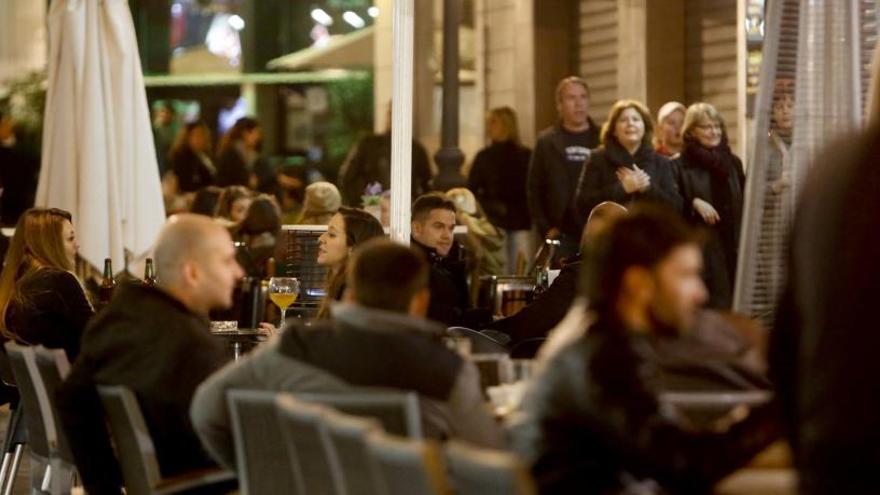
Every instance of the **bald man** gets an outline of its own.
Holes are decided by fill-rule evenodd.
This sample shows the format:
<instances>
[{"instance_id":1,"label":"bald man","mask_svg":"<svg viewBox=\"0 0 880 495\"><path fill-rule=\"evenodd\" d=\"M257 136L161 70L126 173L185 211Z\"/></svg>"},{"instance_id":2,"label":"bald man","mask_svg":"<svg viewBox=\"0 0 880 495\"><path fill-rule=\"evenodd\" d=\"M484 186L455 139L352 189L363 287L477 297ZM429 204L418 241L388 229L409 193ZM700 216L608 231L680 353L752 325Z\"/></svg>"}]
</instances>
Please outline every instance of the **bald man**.
<instances>
[{"instance_id":1,"label":"bald man","mask_svg":"<svg viewBox=\"0 0 880 495\"><path fill-rule=\"evenodd\" d=\"M236 261L233 243L227 231L206 217L186 214L172 217L159 234L154 253L158 283L156 287L128 284L120 286L109 305L90 322L81 339L81 351L59 393L57 407L85 488L89 494L120 493L121 475L107 435L96 385L123 385L133 390L138 398L156 447L161 473L166 477L216 465L202 449L189 420L188 411L194 390L204 379L228 360L221 343L209 333L208 311L230 307L233 287L243 273Z\"/></svg>"}]
</instances>

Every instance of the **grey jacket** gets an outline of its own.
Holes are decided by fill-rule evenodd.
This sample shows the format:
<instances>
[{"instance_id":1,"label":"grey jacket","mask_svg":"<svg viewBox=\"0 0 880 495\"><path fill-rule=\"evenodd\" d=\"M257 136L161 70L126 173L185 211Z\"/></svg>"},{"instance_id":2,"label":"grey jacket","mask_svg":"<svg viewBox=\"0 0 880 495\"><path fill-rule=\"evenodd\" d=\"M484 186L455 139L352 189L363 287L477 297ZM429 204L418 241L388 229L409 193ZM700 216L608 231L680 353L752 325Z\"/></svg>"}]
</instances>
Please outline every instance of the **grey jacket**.
<instances>
[{"instance_id":1,"label":"grey jacket","mask_svg":"<svg viewBox=\"0 0 880 495\"><path fill-rule=\"evenodd\" d=\"M225 400L226 391L232 389L248 389L308 393L337 393L393 388L391 383L355 383L329 371L331 363L308 362L291 358L287 347L298 344L313 348L310 358L320 355L320 339L335 339L337 344L344 341L362 343L373 335L379 339L403 332L432 332L443 329L423 320L416 320L405 315L369 309L342 303L333 308L334 323L331 328L307 328L287 327L285 333L254 352L251 356L223 368L206 380L196 391L190 411L193 425L205 448L219 462L228 467L235 467L235 454L230 419ZM473 363L463 361L453 376L454 380L445 399L418 395L425 436L442 439L452 437L488 447L500 447L502 437L498 426L489 415L481 395L478 372ZM385 347L381 355L374 355L365 347L362 354L365 360L377 359L387 363L409 363L396 371L398 375L431 376L430 362L425 360L425 369L414 369L412 356L395 355L410 350L404 345Z\"/></svg>"}]
</instances>

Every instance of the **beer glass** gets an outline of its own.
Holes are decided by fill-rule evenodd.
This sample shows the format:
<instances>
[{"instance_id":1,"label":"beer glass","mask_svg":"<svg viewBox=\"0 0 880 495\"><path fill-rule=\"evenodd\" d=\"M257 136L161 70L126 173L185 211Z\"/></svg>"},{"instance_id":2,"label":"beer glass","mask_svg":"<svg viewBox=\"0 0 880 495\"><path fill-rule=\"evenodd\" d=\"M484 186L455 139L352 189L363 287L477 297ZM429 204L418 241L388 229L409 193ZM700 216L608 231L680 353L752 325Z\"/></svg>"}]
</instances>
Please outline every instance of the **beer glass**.
<instances>
[{"instance_id":1,"label":"beer glass","mask_svg":"<svg viewBox=\"0 0 880 495\"><path fill-rule=\"evenodd\" d=\"M286 317L286 311L296 300L300 291L300 284L297 278L293 277L271 277L269 283L269 296L272 301L281 311L281 317L278 329L283 328Z\"/></svg>"}]
</instances>

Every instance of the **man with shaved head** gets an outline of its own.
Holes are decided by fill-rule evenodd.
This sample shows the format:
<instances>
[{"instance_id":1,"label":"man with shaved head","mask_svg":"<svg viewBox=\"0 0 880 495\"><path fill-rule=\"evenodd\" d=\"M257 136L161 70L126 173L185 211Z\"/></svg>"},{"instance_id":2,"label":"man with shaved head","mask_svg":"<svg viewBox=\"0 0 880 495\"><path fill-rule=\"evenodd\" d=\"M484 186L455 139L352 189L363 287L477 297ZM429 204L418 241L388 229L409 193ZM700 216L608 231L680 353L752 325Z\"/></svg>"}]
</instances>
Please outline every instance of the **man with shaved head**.
<instances>
[{"instance_id":1,"label":"man with shaved head","mask_svg":"<svg viewBox=\"0 0 880 495\"><path fill-rule=\"evenodd\" d=\"M129 283L120 286L108 306L91 321L82 338L81 351L59 393L58 406L63 428L67 434L78 470L88 493L120 493L121 474L108 438L96 385L124 385L137 395L156 448L161 474L167 477L216 465L202 449L189 420L188 411L194 390L204 379L228 360L223 345L209 334L209 311L231 307L233 286L243 273L236 261L233 243L227 231L207 217L184 214L172 217L163 228L155 245L154 257L158 282L156 288Z\"/></svg>"}]
</instances>

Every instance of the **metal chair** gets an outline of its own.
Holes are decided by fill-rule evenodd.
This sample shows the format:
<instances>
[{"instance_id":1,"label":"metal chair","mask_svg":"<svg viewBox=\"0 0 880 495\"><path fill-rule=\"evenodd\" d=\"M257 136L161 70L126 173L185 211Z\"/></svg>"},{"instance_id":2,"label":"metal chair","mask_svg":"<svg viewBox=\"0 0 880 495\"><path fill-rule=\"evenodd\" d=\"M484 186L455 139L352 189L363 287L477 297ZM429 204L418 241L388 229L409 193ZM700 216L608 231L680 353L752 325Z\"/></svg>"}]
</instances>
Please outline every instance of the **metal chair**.
<instances>
[{"instance_id":1,"label":"metal chair","mask_svg":"<svg viewBox=\"0 0 880 495\"><path fill-rule=\"evenodd\" d=\"M121 467L127 495L160 495L178 493L196 488L232 482L235 478L235 473L220 469L204 469L167 478L161 476L154 445L139 405L133 392L124 386L98 386L97 389L107 417Z\"/></svg>"},{"instance_id":2,"label":"metal chair","mask_svg":"<svg viewBox=\"0 0 880 495\"><path fill-rule=\"evenodd\" d=\"M342 473L342 479L347 495L385 495L385 487L379 475L378 467L370 453L368 445L368 438L371 434L382 431L380 423L375 419L352 416L332 410L328 410L323 417L329 437L336 453Z\"/></svg>"},{"instance_id":3,"label":"metal chair","mask_svg":"<svg viewBox=\"0 0 880 495\"><path fill-rule=\"evenodd\" d=\"M288 394L279 394L276 398L276 405L283 435L293 458L297 459L306 494L346 495L346 491L342 478L342 472L326 427L322 419L328 411L326 407L301 401Z\"/></svg>"},{"instance_id":4,"label":"metal chair","mask_svg":"<svg viewBox=\"0 0 880 495\"><path fill-rule=\"evenodd\" d=\"M471 343L471 353L476 354L505 354L509 351L504 344L492 337L498 337L491 333L485 333L465 327L453 326L446 329L446 335L454 337L465 337L469 339Z\"/></svg>"},{"instance_id":5,"label":"metal chair","mask_svg":"<svg viewBox=\"0 0 880 495\"><path fill-rule=\"evenodd\" d=\"M67 462L70 466L74 466L74 462L66 436L60 426L60 421L55 403L56 392L70 370L70 364L64 350L58 349L48 349L42 346L33 347L36 370L46 392L47 406L46 411L52 416L43 422L52 422L55 426L55 445L50 445L62 461Z\"/></svg>"},{"instance_id":6,"label":"metal chair","mask_svg":"<svg viewBox=\"0 0 880 495\"><path fill-rule=\"evenodd\" d=\"M75 479L76 467L67 438L62 428L55 401L56 391L70 370L70 364L64 349L48 349L42 346L33 347L34 367L38 375L32 377L32 381L37 384L38 398L40 402L40 411L47 430L54 429L54 438L49 437L50 457L50 464L53 470L52 482L57 486L52 491L66 491Z\"/></svg>"},{"instance_id":7,"label":"metal chair","mask_svg":"<svg viewBox=\"0 0 880 495\"><path fill-rule=\"evenodd\" d=\"M19 345L13 342L6 342L5 348L18 388L20 396L19 408L23 408L23 417L27 432L27 441L32 457L37 464L45 467L41 482L35 476L32 480L33 488L37 490L48 491L52 478L52 472L50 460L53 450L53 446L57 444L57 430L52 413L43 414L44 405L47 401L45 388L39 378L33 348Z\"/></svg>"},{"instance_id":8,"label":"metal chair","mask_svg":"<svg viewBox=\"0 0 880 495\"><path fill-rule=\"evenodd\" d=\"M369 449L379 468L380 475L384 482L387 495L446 495L451 493L439 447L432 441L408 439L387 435L380 432L369 436Z\"/></svg>"},{"instance_id":9,"label":"metal chair","mask_svg":"<svg viewBox=\"0 0 880 495\"><path fill-rule=\"evenodd\" d=\"M381 423L384 430L390 433L411 438L423 438L418 396L415 392L376 391L372 392L338 393L328 394L311 393L293 394L300 400L322 404L343 413L358 416L375 418Z\"/></svg>"},{"instance_id":10,"label":"metal chair","mask_svg":"<svg viewBox=\"0 0 880 495\"><path fill-rule=\"evenodd\" d=\"M476 448L457 441L451 441L446 448L446 460L450 469L454 488L457 495L533 495L537 492L534 482L525 466L515 455L505 452Z\"/></svg>"},{"instance_id":11,"label":"metal chair","mask_svg":"<svg viewBox=\"0 0 880 495\"><path fill-rule=\"evenodd\" d=\"M227 403L230 415L236 455L236 468L239 478L240 490L243 495L274 494L279 493L300 494L305 493L298 461L292 457L284 437L280 433L280 427L275 400L277 394L273 392L254 390L230 390L227 394Z\"/></svg>"},{"instance_id":12,"label":"metal chair","mask_svg":"<svg viewBox=\"0 0 880 495\"><path fill-rule=\"evenodd\" d=\"M20 403L20 397L16 397L10 404L10 414L6 430L6 435L3 445L3 458L0 467L0 495L11 495L25 445L27 441L27 433L26 424L23 418L24 409ZM16 387L17 393L17 386L9 359L4 347L0 347L0 380L9 387Z\"/></svg>"}]
</instances>

